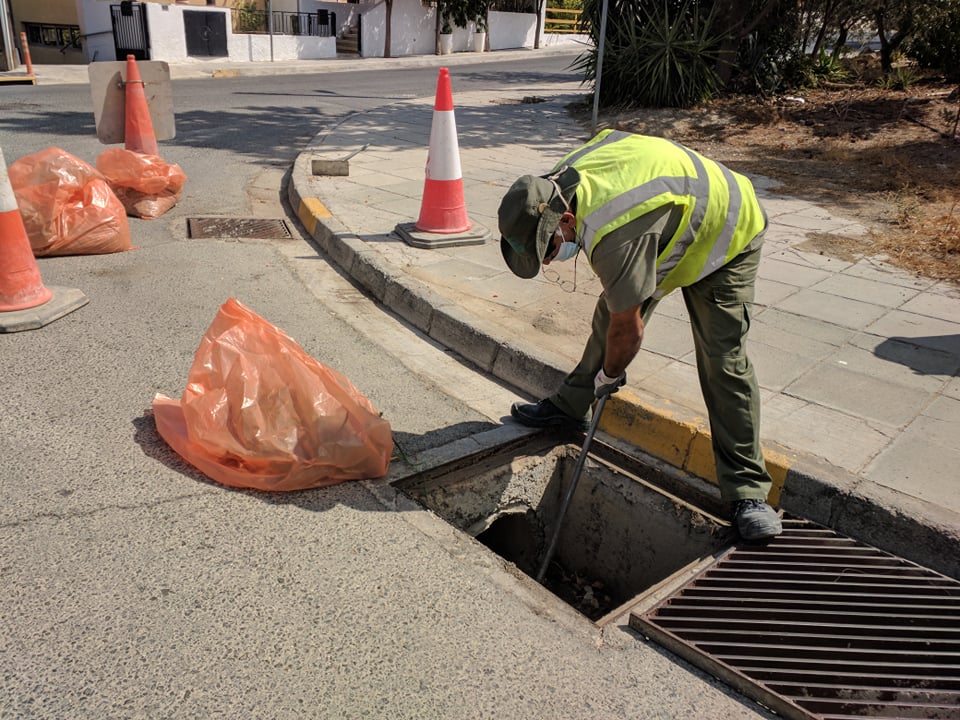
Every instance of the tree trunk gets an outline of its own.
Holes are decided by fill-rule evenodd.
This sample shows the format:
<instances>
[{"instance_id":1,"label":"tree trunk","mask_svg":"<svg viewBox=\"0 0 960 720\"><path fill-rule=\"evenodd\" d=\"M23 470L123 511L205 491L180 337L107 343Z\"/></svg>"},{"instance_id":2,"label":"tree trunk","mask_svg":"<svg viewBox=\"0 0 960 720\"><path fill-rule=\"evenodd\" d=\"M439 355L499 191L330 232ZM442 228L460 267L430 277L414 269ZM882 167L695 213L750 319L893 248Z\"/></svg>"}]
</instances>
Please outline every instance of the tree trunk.
<instances>
[{"instance_id":1,"label":"tree trunk","mask_svg":"<svg viewBox=\"0 0 960 720\"><path fill-rule=\"evenodd\" d=\"M848 30L846 25L840 25L839 30L838 37L831 56L834 61L838 60L847 40L848 34Z\"/></svg>"},{"instance_id":2,"label":"tree trunk","mask_svg":"<svg viewBox=\"0 0 960 720\"><path fill-rule=\"evenodd\" d=\"M391 33L393 0L385 0L385 21L384 50L384 55L387 59L392 57L391 38Z\"/></svg>"},{"instance_id":3,"label":"tree trunk","mask_svg":"<svg viewBox=\"0 0 960 720\"><path fill-rule=\"evenodd\" d=\"M734 70L736 66L737 53L740 39L727 34L721 41L718 53L716 70L721 88L726 88L732 79Z\"/></svg>"},{"instance_id":4,"label":"tree trunk","mask_svg":"<svg viewBox=\"0 0 960 720\"><path fill-rule=\"evenodd\" d=\"M834 11L834 3L828 2L824 8L819 30L811 52L811 56L815 57L819 56L823 47L825 36Z\"/></svg>"},{"instance_id":5,"label":"tree trunk","mask_svg":"<svg viewBox=\"0 0 960 720\"><path fill-rule=\"evenodd\" d=\"M727 28L723 29L718 54L716 70L721 88L727 88L735 72L738 52L741 41L751 33L776 6L779 0L767 0L758 12L751 15L750 11L750 0L725 0L717 6L717 18L735 18ZM719 25L722 20L717 20L715 24ZM750 18L749 23L744 19Z\"/></svg>"},{"instance_id":6,"label":"tree trunk","mask_svg":"<svg viewBox=\"0 0 960 720\"><path fill-rule=\"evenodd\" d=\"M545 0L539 0L537 6L537 13L535 35L534 49L539 49L540 45L540 39L543 25L542 20L545 2Z\"/></svg>"},{"instance_id":7,"label":"tree trunk","mask_svg":"<svg viewBox=\"0 0 960 720\"><path fill-rule=\"evenodd\" d=\"M881 68L884 74L889 74L892 70L892 56L893 52L886 36L884 18L882 11L877 11L875 15L875 19L880 45L880 54Z\"/></svg>"}]
</instances>

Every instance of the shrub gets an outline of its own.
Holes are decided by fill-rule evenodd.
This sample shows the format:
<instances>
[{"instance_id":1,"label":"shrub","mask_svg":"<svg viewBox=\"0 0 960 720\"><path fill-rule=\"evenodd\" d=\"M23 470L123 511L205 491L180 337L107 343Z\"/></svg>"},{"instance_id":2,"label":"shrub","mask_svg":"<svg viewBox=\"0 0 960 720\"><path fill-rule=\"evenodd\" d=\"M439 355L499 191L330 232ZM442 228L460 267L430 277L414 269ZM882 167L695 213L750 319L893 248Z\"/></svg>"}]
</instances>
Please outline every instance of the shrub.
<instances>
[{"instance_id":1,"label":"shrub","mask_svg":"<svg viewBox=\"0 0 960 720\"><path fill-rule=\"evenodd\" d=\"M715 68L717 58L718 39L713 34L713 11L704 14L698 0L686 0L672 6L664 2L628 2L610 4L606 28L605 47L600 88L600 101L606 106L690 107L712 96L719 87ZM573 67L583 71L586 81L596 81L597 53L595 47L577 59ZM584 14L589 17L591 32L599 46L600 11L599 0L586 0Z\"/></svg>"}]
</instances>

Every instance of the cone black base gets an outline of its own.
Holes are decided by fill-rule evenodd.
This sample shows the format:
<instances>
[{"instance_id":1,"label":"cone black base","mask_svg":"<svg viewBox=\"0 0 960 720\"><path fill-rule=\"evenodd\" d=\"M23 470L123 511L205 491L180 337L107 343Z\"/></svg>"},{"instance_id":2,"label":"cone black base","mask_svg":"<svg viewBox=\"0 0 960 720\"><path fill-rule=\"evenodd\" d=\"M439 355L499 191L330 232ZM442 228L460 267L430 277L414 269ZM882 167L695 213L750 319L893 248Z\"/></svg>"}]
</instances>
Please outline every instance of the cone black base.
<instances>
[{"instance_id":1,"label":"cone black base","mask_svg":"<svg viewBox=\"0 0 960 720\"><path fill-rule=\"evenodd\" d=\"M414 223L401 223L396 226L395 231L409 246L430 249L441 247L448 247L484 244L491 236L490 230L472 221L470 230L459 233L433 233L417 230Z\"/></svg>"}]
</instances>

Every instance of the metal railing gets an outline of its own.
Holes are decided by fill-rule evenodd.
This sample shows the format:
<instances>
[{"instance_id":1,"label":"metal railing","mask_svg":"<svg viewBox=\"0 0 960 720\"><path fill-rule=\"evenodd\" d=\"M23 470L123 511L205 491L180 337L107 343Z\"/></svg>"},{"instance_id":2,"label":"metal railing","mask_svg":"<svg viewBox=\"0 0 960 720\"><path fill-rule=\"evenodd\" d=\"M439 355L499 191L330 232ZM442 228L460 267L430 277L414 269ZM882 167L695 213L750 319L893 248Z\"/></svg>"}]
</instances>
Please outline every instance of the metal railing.
<instances>
[{"instance_id":1,"label":"metal railing","mask_svg":"<svg viewBox=\"0 0 960 720\"><path fill-rule=\"evenodd\" d=\"M313 13L298 13L283 11L275 11L271 12L234 8L231 11L233 32L240 34L259 34L271 32L284 35L329 37L336 35L336 14L325 10L319 10Z\"/></svg>"}]
</instances>

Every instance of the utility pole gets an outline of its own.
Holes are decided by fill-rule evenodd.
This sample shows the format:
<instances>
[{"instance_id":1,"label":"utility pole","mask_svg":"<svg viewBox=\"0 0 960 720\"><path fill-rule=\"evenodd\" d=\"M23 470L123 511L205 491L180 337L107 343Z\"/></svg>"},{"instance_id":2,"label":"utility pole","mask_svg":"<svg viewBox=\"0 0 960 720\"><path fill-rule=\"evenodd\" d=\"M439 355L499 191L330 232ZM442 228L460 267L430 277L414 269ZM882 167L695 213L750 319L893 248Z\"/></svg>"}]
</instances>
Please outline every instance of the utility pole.
<instances>
[{"instance_id":1,"label":"utility pole","mask_svg":"<svg viewBox=\"0 0 960 720\"><path fill-rule=\"evenodd\" d=\"M605 39L608 9L608 0L602 0L601 17L601 23L598 47L597 63L595 77L595 86L591 127L591 135L595 135L597 131L599 99L602 73L602 69L605 44Z\"/></svg>"},{"instance_id":2,"label":"utility pole","mask_svg":"<svg viewBox=\"0 0 960 720\"><path fill-rule=\"evenodd\" d=\"M268 23L268 27L270 47L270 59L272 63L274 60L274 29L272 7L272 0L267 0Z\"/></svg>"}]
</instances>

